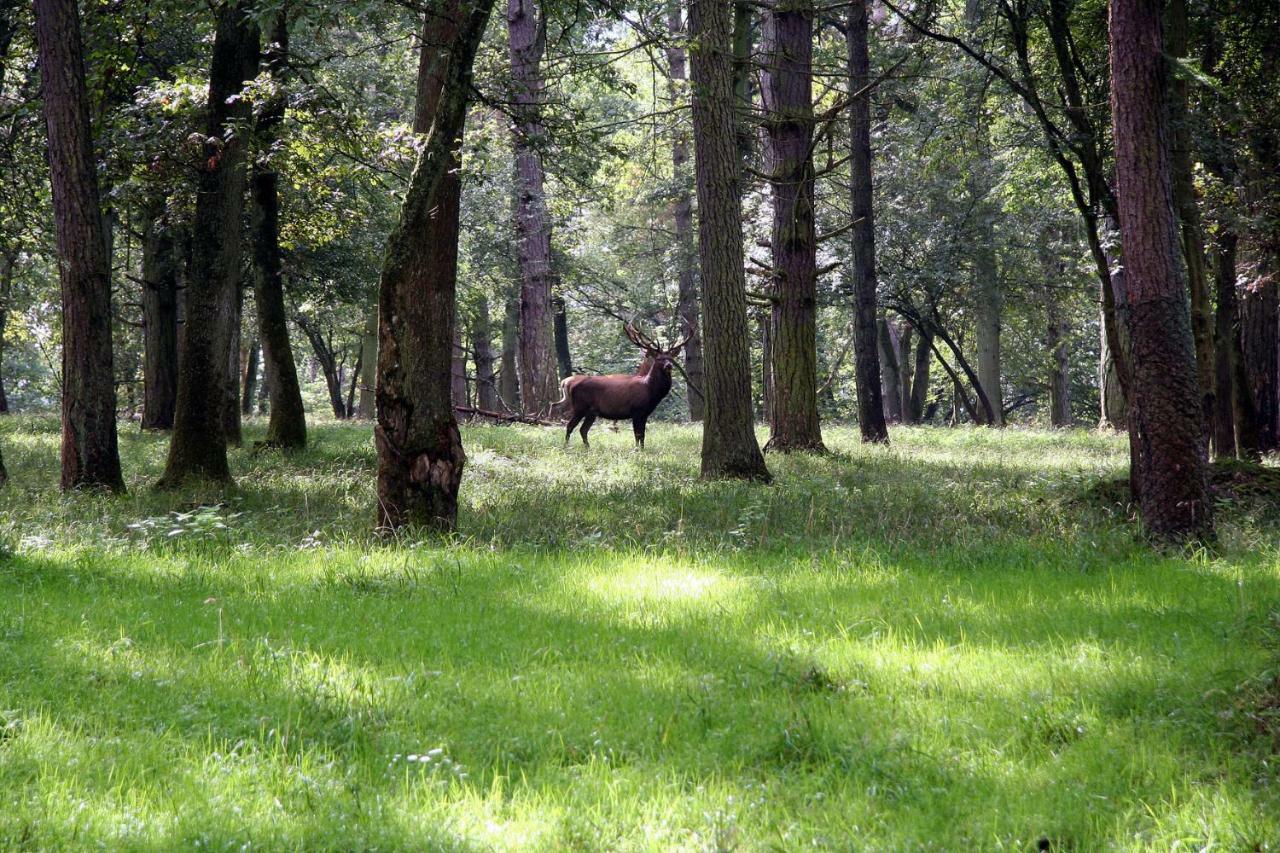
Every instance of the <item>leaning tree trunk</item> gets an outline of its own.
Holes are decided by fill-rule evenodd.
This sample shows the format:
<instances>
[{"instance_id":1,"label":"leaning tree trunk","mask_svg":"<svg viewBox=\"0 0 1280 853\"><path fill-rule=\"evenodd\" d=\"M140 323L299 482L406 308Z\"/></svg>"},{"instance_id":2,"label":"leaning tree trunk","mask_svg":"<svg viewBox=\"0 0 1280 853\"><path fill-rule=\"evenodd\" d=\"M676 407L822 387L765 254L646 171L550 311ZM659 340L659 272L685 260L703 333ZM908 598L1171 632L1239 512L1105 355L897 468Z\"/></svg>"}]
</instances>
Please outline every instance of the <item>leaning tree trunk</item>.
<instances>
[{"instance_id":1,"label":"leaning tree trunk","mask_svg":"<svg viewBox=\"0 0 1280 853\"><path fill-rule=\"evenodd\" d=\"M253 221L254 298L262 351L264 381L270 399L270 412L264 446L294 450L305 446L307 441L305 412L289 330L285 302L280 243L280 214L279 177L269 156L255 161L251 182ZM278 88L283 86L288 60L287 20L283 12L276 19L266 57L266 64ZM279 91L264 106L259 115L256 128L265 151L271 149L285 115L286 105L283 92Z\"/></svg>"},{"instance_id":2,"label":"leaning tree trunk","mask_svg":"<svg viewBox=\"0 0 1280 853\"><path fill-rule=\"evenodd\" d=\"M851 212L854 222L851 230L852 270L855 307L855 360L859 426L863 443L888 443L888 436L880 387L880 367L877 346L877 322L874 214L870 133L870 91L864 91L870 84L868 33L869 0L855 0L850 5L846 35L847 41L849 88L854 97L850 112L851 168Z\"/></svg>"},{"instance_id":3,"label":"leaning tree trunk","mask_svg":"<svg viewBox=\"0 0 1280 853\"><path fill-rule=\"evenodd\" d=\"M494 0L447 0L437 14L428 14L424 26L418 84L415 130L430 130L407 189L398 224L389 238L379 289L379 355L376 423L378 530L390 532L407 525L420 525L432 531L447 532L456 529L458 496L465 458L450 391L450 367L456 318L456 283L461 189L457 148L463 132L472 83L472 67Z\"/></svg>"},{"instance_id":4,"label":"leaning tree trunk","mask_svg":"<svg viewBox=\"0 0 1280 853\"><path fill-rule=\"evenodd\" d=\"M545 144L545 130L541 117L544 85L541 72L541 60L545 45L546 21L532 0L508 0L507 16L510 64L514 87L516 195L515 206L517 262L521 278L519 363L521 394L526 415L544 414L558 397L558 380L553 350L552 297L555 283L551 255L551 224L545 194L541 147Z\"/></svg>"},{"instance_id":5,"label":"leaning tree trunk","mask_svg":"<svg viewBox=\"0 0 1280 853\"><path fill-rule=\"evenodd\" d=\"M1206 449L1202 437L1203 411L1186 289L1179 267L1167 120L1167 69L1161 39L1160 0L1110 0L1109 49L1112 72L1111 101L1116 152L1117 195L1124 250L1130 340L1132 349L1130 411L1133 433L1131 456L1143 525L1155 537L1176 541L1213 536L1212 505L1208 498Z\"/></svg>"},{"instance_id":6,"label":"leaning tree trunk","mask_svg":"<svg viewBox=\"0 0 1280 853\"><path fill-rule=\"evenodd\" d=\"M771 7L764 15L762 46L764 62L762 90L765 166L772 192L772 325L773 333L772 368L774 399L770 418L771 436L765 448L782 452L801 451L824 452L817 406L816 283L816 237L814 197L812 82L813 5L806 0Z\"/></svg>"},{"instance_id":7,"label":"leaning tree trunk","mask_svg":"<svg viewBox=\"0 0 1280 853\"><path fill-rule=\"evenodd\" d=\"M218 7L209 84L207 133L198 167L198 184L192 235L192 252L185 298L186 304L174 429L161 487L175 487L192 478L231 483L222 413L227 374L228 319L225 315L229 292L238 285L240 276L241 222L246 179L242 124L250 118L249 101L238 96L245 83L257 75L259 32L251 17L248 0Z\"/></svg>"},{"instance_id":8,"label":"leaning tree trunk","mask_svg":"<svg viewBox=\"0 0 1280 853\"><path fill-rule=\"evenodd\" d=\"M684 366L688 381L687 402L690 421L697 422L703 421L705 405L702 389L704 385L702 343L698 310L698 293L696 275L696 250L694 245L691 179L688 173L689 141L682 124L677 123L672 139L672 170L677 189L672 207L678 286L677 313L681 324L689 338L683 350ZM687 81L686 52L683 43L675 39L684 31L679 0L667 0L668 32L674 38L666 51L669 68L669 81L673 105L684 98Z\"/></svg>"},{"instance_id":9,"label":"leaning tree trunk","mask_svg":"<svg viewBox=\"0 0 1280 853\"><path fill-rule=\"evenodd\" d=\"M168 430L173 426L178 380L178 304L179 260L170 222L165 213L165 199L157 198L148 212L143 236L142 289L144 343L144 407L141 425L143 429Z\"/></svg>"},{"instance_id":10,"label":"leaning tree trunk","mask_svg":"<svg viewBox=\"0 0 1280 853\"><path fill-rule=\"evenodd\" d=\"M737 477L768 481L770 477L755 435L751 406L751 373L742 249L742 232L739 191L740 179L734 141L734 98L731 69L729 8L718 0L691 0L689 7L690 48L693 89L692 107L695 146L704 329L706 417L702 445L702 476L707 477Z\"/></svg>"},{"instance_id":11,"label":"leaning tree trunk","mask_svg":"<svg viewBox=\"0 0 1280 853\"><path fill-rule=\"evenodd\" d=\"M119 492L125 490L118 453L111 329L110 260L104 234L92 140L79 17L75 0L36 0L36 36L43 87L43 102L61 284L63 360L61 486L65 490L83 487L100 487Z\"/></svg>"}]
</instances>

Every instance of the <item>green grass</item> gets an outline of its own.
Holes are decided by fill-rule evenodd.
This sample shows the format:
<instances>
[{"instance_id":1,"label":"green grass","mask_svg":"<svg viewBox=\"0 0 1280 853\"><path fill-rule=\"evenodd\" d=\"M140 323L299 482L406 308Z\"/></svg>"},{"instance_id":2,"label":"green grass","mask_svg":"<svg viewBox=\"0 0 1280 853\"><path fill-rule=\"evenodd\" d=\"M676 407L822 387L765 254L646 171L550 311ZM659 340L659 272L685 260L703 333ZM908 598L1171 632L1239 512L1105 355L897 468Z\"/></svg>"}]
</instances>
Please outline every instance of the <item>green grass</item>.
<instances>
[{"instance_id":1,"label":"green grass","mask_svg":"<svg viewBox=\"0 0 1280 853\"><path fill-rule=\"evenodd\" d=\"M1033 849L1042 837L1062 849L1280 846L1277 728L1263 694L1280 661L1280 539L1272 520L1226 506L1220 547L1212 553L1153 553L1124 518L1078 500L1088 485L1123 468L1123 445L1113 437L1081 432L895 429L892 448L862 448L851 429L827 428L834 458L770 458L775 486L698 482L696 429L655 425L646 454L632 452L630 433L601 430L591 451L562 449L557 431L518 427L469 427L459 541L373 541L372 443L367 426L320 424L304 455L233 455L238 488L228 493L155 493L166 441L126 427L121 439L130 491L120 498L56 493L57 423L23 417L0 425L11 482L0 497L0 847L749 849L836 848Z\"/></svg>"}]
</instances>

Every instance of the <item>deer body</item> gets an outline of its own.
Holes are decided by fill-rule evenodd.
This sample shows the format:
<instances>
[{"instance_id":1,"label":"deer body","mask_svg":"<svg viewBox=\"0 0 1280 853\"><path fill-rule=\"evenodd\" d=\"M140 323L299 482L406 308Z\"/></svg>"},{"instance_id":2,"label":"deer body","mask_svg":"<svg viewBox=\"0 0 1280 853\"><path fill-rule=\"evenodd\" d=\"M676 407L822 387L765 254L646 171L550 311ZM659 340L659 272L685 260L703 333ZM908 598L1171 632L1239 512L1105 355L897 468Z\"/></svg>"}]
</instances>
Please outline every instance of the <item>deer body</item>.
<instances>
[{"instance_id":1,"label":"deer body","mask_svg":"<svg viewBox=\"0 0 1280 853\"><path fill-rule=\"evenodd\" d=\"M572 376L561 382L562 399L558 402L566 405L566 413L569 418L565 438L567 444L575 428L581 423L580 432L584 445L589 447L588 433L596 418L611 420L631 420L637 445L643 449L647 419L670 391L672 384L671 372L673 361L664 353L646 359L635 375Z\"/></svg>"}]
</instances>

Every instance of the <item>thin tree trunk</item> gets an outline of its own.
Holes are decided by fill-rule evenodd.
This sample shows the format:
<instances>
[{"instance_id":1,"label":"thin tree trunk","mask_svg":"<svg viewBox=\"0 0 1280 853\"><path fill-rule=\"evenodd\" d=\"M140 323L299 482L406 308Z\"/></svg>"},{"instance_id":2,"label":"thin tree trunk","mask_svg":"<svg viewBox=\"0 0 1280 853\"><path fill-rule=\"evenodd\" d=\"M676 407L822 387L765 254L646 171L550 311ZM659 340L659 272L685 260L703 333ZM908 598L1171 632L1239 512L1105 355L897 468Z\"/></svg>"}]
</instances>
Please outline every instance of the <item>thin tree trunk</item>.
<instances>
[{"instance_id":1,"label":"thin tree trunk","mask_svg":"<svg viewBox=\"0 0 1280 853\"><path fill-rule=\"evenodd\" d=\"M924 419L929 389L930 366L933 348L932 336L922 330L917 329L919 339L916 345L914 368L911 389L909 415L912 423L919 423Z\"/></svg>"},{"instance_id":2,"label":"thin tree trunk","mask_svg":"<svg viewBox=\"0 0 1280 853\"><path fill-rule=\"evenodd\" d=\"M358 415L362 419L373 419L376 413L374 389L376 384L378 333L378 321L376 305L367 312L366 320L361 339L361 362Z\"/></svg>"},{"instance_id":3,"label":"thin tree trunk","mask_svg":"<svg viewBox=\"0 0 1280 853\"><path fill-rule=\"evenodd\" d=\"M310 343L315 357L315 362L324 378L332 412L337 419L344 419L346 414L338 354L332 343L332 335L326 337L322 329L304 315L300 314L295 317L295 321Z\"/></svg>"},{"instance_id":4,"label":"thin tree trunk","mask_svg":"<svg viewBox=\"0 0 1280 853\"><path fill-rule=\"evenodd\" d=\"M270 413L264 446L288 449L304 448L307 441L305 412L285 306L281 251L279 243L280 225L279 177L271 161L260 158L254 165L251 183L253 222L254 295L259 334L261 339L264 380L270 399ZM288 58L288 34L285 13L279 13L276 19L266 57L267 66L277 87L284 87ZM265 104L257 122L257 130L264 148L270 148L285 117L286 103L282 93Z\"/></svg>"},{"instance_id":5,"label":"thin tree trunk","mask_svg":"<svg viewBox=\"0 0 1280 853\"><path fill-rule=\"evenodd\" d=\"M455 406L466 407L470 405L468 384L466 370L466 354L462 344L463 333L462 324L460 320L455 324L451 365L451 396Z\"/></svg>"},{"instance_id":6,"label":"thin tree trunk","mask_svg":"<svg viewBox=\"0 0 1280 853\"><path fill-rule=\"evenodd\" d=\"M504 319L502 330L501 372L499 380L499 397L506 410L512 412L522 411L520 404L520 394L517 364L519 318L519 302L514 299L508 299L505 304Z\"/></svg>"},{"instance_id":7,"label":"thin tree trunk","mask_svg":"<svg viewBox=\"0 0 1280 853\"><path fill-rule=\"evenodd\" d=\"M846 35L849 85L851 93L860 93L853 101L850 112L851 170L851 212L854 222L851 232L853 287L855 306L855 357L858 418L862 442L867 443L888 443L888 435L880 386L880 370L877 326L875 238L873 195L872 156L870 137L870 91L865 91L871 82L868 40L870 0L855 0L850 4Z\"/></svg>"},{"instance_id":8,"label":"thin tree trunk","mask_svg":"<svg viewBox=\"0 0 1280 853\"><path fill-rule=\"evenodd\" d=\"M245 367L243 379L243 391L241 399L241 414L247 416L252 414L254 402L256 396L259 365L259 342L255 337L250 343L245 353Z\"/></svg>"},{"instance_id":9,"label":"thin tree trunk","mask_svg":"<svg viewBox=\"0 0 1280 853\"><path fill-rule=\"evenodd\" d=\"M144 343L143 373L144 377L144 404L141 425L143 429L170 430L173 425L178 379L178 295L179 261L171 224L165 213L166 199L156 198L147 212L143 238L142 291Z\"/></svg>"},{"instance_id":10,"label":"thin tree trunk","mask_svg":"<svg viewBox=\"0 0 1280 853\"><path fill-rule=\"evenodd\" d=\"M492 333L488 299L482 296L477 303L475 318L472 329L472 344L476 369L477 400L478 408L487 411L497 411L499 405L494 373L494 356L491 338Z\"/></svg>"},{"instance_id":11,"label":"thin tree trunk","mask_svg":"<svg viewBox=\"0 0 1280 853\"><path fill-rule=\"evenodd\" d=\"M1111 100L1116 151L1117 194L1123 243L1132 359L1129 404L1134 439L1131 450L1139 507L1145 529L1157 538L1175 540L1202 539L1213 535L1212 505L1208 498L1206 449L1202 438L1203 406L1197 372L1185 281L1180 274L1167 123L1167 67L1161 40L1160 0L1110 0L1109 49L1112 72Z\"/></svg>"},{"instance_id":12,"label":"thin tree trunk","mask_svg":"<svg viewBox=\"0 0 1280 853\"><path fill-rule=\"evenodd\" d=\"M558 396L558 382L553 349L552 302L555 280L551 256L550 218L546 202L541 148L545 143L545 130L541 117L544 85L541 70L547 23L532 0L508 0L507 16L510 64L514 87L516 194L515 210L517 263L521 277L520 324L520 383L525 415L544 415Z\"/></svg>"},{"instance_id":13,"label":"thin tree trunk","mask_svg":"<svg viewBox=\"0 0 1280 853\"><path fill-rule=\"evenodd\" d=\"M1055 428L1065 428L1072 425L1070 397L1070 362L1067 336L1070 329L1068 321L1061 315L1060 307L1055 300L1050 305L1046 341L1052 361L1052 369L1050 375L1050 425Z\"/></svg>"},{"instance_id":14,"label":"thin tree trunk","mask_svg":"<svg viewBox=\"0 0 1280 853\"><path fill-rule=\"evenodd\" d=\"M881 365L881 384L886 419L890 422L899 423L903 422L903 384L899 359L899 344L897 332L885 317L880 317L878 321L878 340Z\"/></svg>"},{"instance_id":15,"label":"thin tree trunk","mask_svg":"<svg viewBox=\"0 0 1280 853\"><path fill-rule=\"evenodd\" d=\"M1172 192L1181 230L1181 246L1190 292L1192 330L1202 399L1205 441L1209 438L1209 425L1215 411L1216 385L1214 355L1214 334L1205 249L1205 236L1194 185L1190 117L1188 109L1188 84L1183 75L1170 75L1168 96L1171 148ZM1188 55L1188 24L1185 0L1167 0L1164 20L1166 53L1179 61Z\"/></svg>"},{"instance_id":16,"label":"thin tree trunk","mask_svg":"<svg viewBox=\"0 0 1280 853\"><path fill-rule=\"evenodd\" d=\"M357 387L361 379L363 363L363 347L358 345L357 352L356 362L352 370L350 382L348 388L346 402L346 418L352 418L356 416L356 399Z\"/></svg>"},{"instance_id":17,"label":"thin tree trunk","mask_svg":"<svg viewBox=\"0 0 1280 853\"><path fill-rule=\"evenodd\" d=\"M193 228L191 271L185 292L186 308L174 429L161 487L175 487L192 478L231 483L222 413L227 375L228 318L224 315L229 293L240 281L241 219L246 179L242 133L231 132L233 127L249 119L250 104L238 96L246 81L257 75L259 35L246 0L218 7L210 75L207 134L200 166Z\"/></svg>"},{"instance_id":18,"label":"thin tree trunk","mask_svg":"<svg viewBox=\"0 0 1280 853\"><path fill-rule=\"evenodd\" d=\"M554 344L559 377L562 381L573 374L572 360L568 337L566 304L562 297L557 296L552 299L553 314Z\"/></svg>"},{"instance_id":19,"label":"thin tree trunk","mask_svg":"<svg viewBox=\"0 0 1280 853\"><path fill-rule=\"evenodd\" d=\"M378 529L389 532L411 524L444 533L456 529L459 488L466 459L450 393L449 370L456 313L457 259L461 189L457 148L463 132L472 85L472 67L494 0L446 0L436 13L425 16L414 128L419 134L430 130L405 195L400 219L389 240L379 290L379 361L377 395L378 422L375 432L378 460Z\"/></svg>"},{"instance_id":20,"label":"thin tree trunk","mask_svg":"<svg viewBox=\"0 0 1280 853\"><path fill-rule=\"evenodd\" d=\"M1004 426L1003 409L1001 354L1001 333L1003 302L994 247L994 227L983 204L978 214L985 218L979 226L979 245L975 247L975 260L974 279L976 308L975 327L975 339L977 367L977 380L981 385L989 404L985 419L989 426Z\"/></svg>"},{"instance_id":21,"label":"thin tree trunk","mask_svg":"<svg viewBox=\"0 0 1280 853\"><path fill-rule=\"evenodd\" d=\"M900 398L904 424L915 424L919 418L918 414L914 411L911 403L914 390L914 383L912 370L913 338L914 330L909 324L904 323L899 327L898 336L897 361L899 366L900 384Z\"/></svg>"},{"instance_id":22,"label":"thin tree trunk","mask_svg":"<svg viewBox=\"0 0 1280 853\"><path fill-rule=\"evenodd\" d=\"M817 406L816 286L816 236L814 200L812 81L813 6L808 0L799 0L768 9L764 16L762 47L764 59L762 98L764 112L765 164L772 192L772 291L776 297L772 305L773 350L772 367L774 399L770 420L771 434L766 450L824 452ZM879 373L877 364L875 382L878 391Z\"/></svg>"},{"instance_id":23,"label":"thin tree trunk","mask_svg":"<svg viewBox=\"0 0 1280 853\"><path fill-rule=\"evenodd\" d=\"M751 374L746 312L745 278L742 260L742 232L739 191L740 175L734 144L734 94L732 89L729 7L717 0L691 0L689 5L690 53L693 87L693 113L699 219L699 246L703 285L703 300L706 414L702 446L702 476L707 477L739 477L766 481L771 479L755 436L751 407Z\"/></svg>"},{"instance_id":24,"label":"thin tree trunk","mask_svg":"<svg viewBox=\"0 0 1280 853\"><path fill-rule=\"evenodd\" d=\"M17 250L9 250L0 256L0 368L4 351L4 337L7 325L8 314L11 308L12 286L17 264ZM5 390L2 370L0 370L0 414L9 414L9 406ZM0 48L7 48L7 32L2 26L5 20L0 17ZM5 51L0 49L0 60L4 57ZM0 474L4 466L0 461ZM0 79L0 87L4 81Z\"/></svg>"},{"instance_id":25,"label":"thin tree trunk","mask_svg":"<svg viewBox=\"0 0 1280 853\"><path fill-rule=\"evenodd\" d=\"M241 375L240 352L242 333L243 311L243 287L238 284L228 291L229 302L227 312L229 323L229 330L226 353L227 360L222 413L224 434L229 445L239 447L242 443L241 415L240 410L240 381Z\"/></svg>"},{"instance_id":26,"label":"thin tree trunk","mask_svg":"<svg viewBox=\"0 0 1280 853\"><path fill-rule=\"evenodd\" d=\"M36 37L43 88L43 106L47 135L47 151L55 219L62 302L62 414L61 487L66 490L82 487L99 487L120 493L124 487L118 451L111 329L110 257L104 234L90 124L79 16L75 0L39 0L35 3Z\"/></svg>"},{"instance_id":27,"label":"thin tree trunk","mask_svg":"<svg viewBox=\"0 0 1280 853\"><path fill-rule=\"evenodd\" d=\"M688 379L687 402L690 421L697 422L703 420L705 407L702 389L704 384L701 327L698 311L698 293L696 275L696 250L694 245L691 179L689 172L689 141L682 125L677 125L672 137L672 157L673 177L677 184L676 196L672 206L672 215L675 231L675 247L678 284L677 313L685 333L690 336L683 350L684 366ZM687 70L686 53L682 42L674 38L666 50L668 62L672 104L683 101L687 85ZM667 19L669 33L675 38L684 33L679 0L667 0Z\"/></svg>"}]
</instances>

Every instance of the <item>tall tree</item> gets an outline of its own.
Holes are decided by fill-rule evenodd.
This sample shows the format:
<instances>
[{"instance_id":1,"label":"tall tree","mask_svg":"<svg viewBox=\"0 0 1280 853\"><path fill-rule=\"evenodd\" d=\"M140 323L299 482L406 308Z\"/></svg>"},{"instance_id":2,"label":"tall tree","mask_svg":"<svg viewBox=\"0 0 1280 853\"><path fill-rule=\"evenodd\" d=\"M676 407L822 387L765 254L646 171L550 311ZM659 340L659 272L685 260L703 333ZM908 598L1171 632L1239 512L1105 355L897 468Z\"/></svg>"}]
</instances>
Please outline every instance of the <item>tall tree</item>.
<instances>
[{"instance_id":1,"label":"tall tree","mask_svg":"<svg viewBox=\"0 0 1280 853\"><path fill-rule=\"evenodd\" d=\"M522 400L526 415L544 414L558 397L558 381L552 334L552 296L556 285L551 255L551 223L545 195L545 175L541 158L546 136L541 112L545 93L541 65L546 39L546 18L533 0L508 0L507 16L510 64L514 88L515 139L515 211L517 264L521 275L519 368Z\"/></svg>"},{"instance_id":2,"label":"tall tree","mask_svg":"<svg viewBox=\"0 0 1280 853\"><path fill-rule=\"evenodd\" d=\"M740 181L734 138L735 103L732 80L729 6L717 0L691 0L689 7L690 53L693 88L693 112L704 335L706 414L702 445L702 473L704 477L736 477L768 481L770 477L755 435L751 404L751 382L739 187Z\"/></svg>"},{"instance_id":3,"label":"tall tree","mask_svg":"<svg viewBox=\"0 0 1280 853\"><path fill-rule=\"evenodd\" d=\"M261 152L253 164L251 180L254 273L253 282L255 307L262 347L265 381L270 400L270 414L264 445L292 450L303 447L307 442L305 412L289 330L285 304L280 241L280 208L279 177L271 158L286 111L285 85L288 62L288 34L287 13L282 10L276 16L264 57L274 90L260 111L255 127Z\"/></svg>"},{"instance_id":4,"label":"tall tree","mask_svg":"<svg viewBox=\"0 0 1280 853\"><path fill-rule=\"evenodd\" d=\"M850 110L851 174L850 200L853 223L851 234L853 289L855 306L854 335L856 383L861 437L863 442L888 443L881 388L877 321L875 239L873 197L872 155L870 139L870 67L868 37L870 0L855 0L850 5L846 32L849 84L853 99Z\"/></svg>"},{"instance_id":5,"label":"tall tree","mask_svg":"<svg viewBox=\"0 0 1280 853\"><path fill-rule=\"evenodd\" d=\"M689 142L682 125L678 125L672 137L672 168L676 189L672 206L678 286L677 311L681 324L690 337L683 351L685 371L689 385L686 396L690 421L699 422L704 418L705 401L701 390L704 384L702 347L696 274L696 250L694 244L691 178L688 174ZM672 102L677 102L682 97L687 80L687 58L684 44L676 37L684 33L680 0L667 0L668 33L673 37L666 50Z\"/></svg>"},{"instance_id":6,"label":"tall tree","mask_svg":"<svg viewBox=\"0 0 1280 853\"><path fill-rule=\"evenodd\" d=\"M500 355L499 398L504 408L511 413L521 410L519 380L517 362L517 354L519 346L519 328L520 304L518 299L510 298L505 301L502 330L502 347Z\"/></svg>"},{"instance_id":7,"label":"tall tree","mask_svg":"<svg viewBox=\"0 0 1280 853\"><path fill-rule=\"evenodd\" d=\"M817 276L814 192L812 81L813 5L807 0L772 5L764 14L761 48L763 57L762 96L765 166L772 192L771 271L772 306L771 310L773 402L770 412L771 435L766 448L783 452L798 451L824 452L817 406L816 280Z\"/></svg>"},{"instance_id":8,"label":"tall tree","mask_svg":"<svg viewBox=\"0 0 1280 853\"><path fill-rule=\"evenodd\" d=\"M1135 437L1131 458L1143 524L1152 535L1163 539L1180 540L1209 537L1213 533L1212 505L1208 498L1206 449L1202 439L1203 412L1185 283L1178 263L1178 241L1173 203L1167 104L1168 72L1162 45L1160 0L1109 0L1109 46L1112 74L1112 108L1120 227L1123 238L1132 362L1130 416Z\"/></svg>"},{"instance_id":9,"label":"tall tree","mask_svg":"<svg viewBox=\"0 0 1280 853\"><path fill-rule=\"evenodd\" d=\"M243 125L251 112L246 98L238 97L246 82L256 76L259 59L259 30L252 18L250 0L239 0L218 5L209 81L206 136L201 144L189 274L185 293L186 319L183 334L174 428L161 487L175 487L192 478L227 483L231 481L223 419L230 330L227 306L240 278L241 226L246 179Z\"/></svg>"},{"instance_id":10,"label":"tall tree","mask_svg":"<svg viewBox=\"0 0 1280 853\"><path fill-rule=\"evenodd\" d=\"M494 356L491 337L492 333L488 298L482 295L477 302L474 321L472 325L472 343L476 370L477 406L486 411L497 411L499 406L494 371Z\"/></svg>"},{"instance_id":11,"label":"tall tree","mask_svg":"<svg viewBox=\"0 0 1280 853\"><path fill-rule=\"evenodd\" d=\"M456 528L458 492L466 459L451 397L450 369L456 318L457 255L461 188L458 150L471 92L473 64L494 0L445 0L426 12L418 80L415 131L429 132L406 192L400 219L389 239L380 284L376 446L378 458L378 529L388 532L410 524L445 533Z\"/></svg>"},{"instance_id":12,"label":"tall tree","mask_svg":"<svg viewBox=\"0 0 1280 853\"><path fill-rule=\"evenodd\" d=\"M35 0L36 34L41 75L62 297L63 357L61 488L100 487L119 492L125 490L118 453L111 325L110 258L103 225L91 131L79 15L75 0Z\"/></svg>"},{"instance_id":13,"label":"tall tree","mask_svg":"<svg viewBox=\"0 0 1280 853\"><path fill-rule=\"evenodd\" d=\"M167 430L173 426L178 380L178 301L179 260L171 222L168 217L166 199L161 196L152 199L147 212L143 238L142 289L144 343L144 407L141 425L143 429Z\"/></svg>"}]
</instances>

